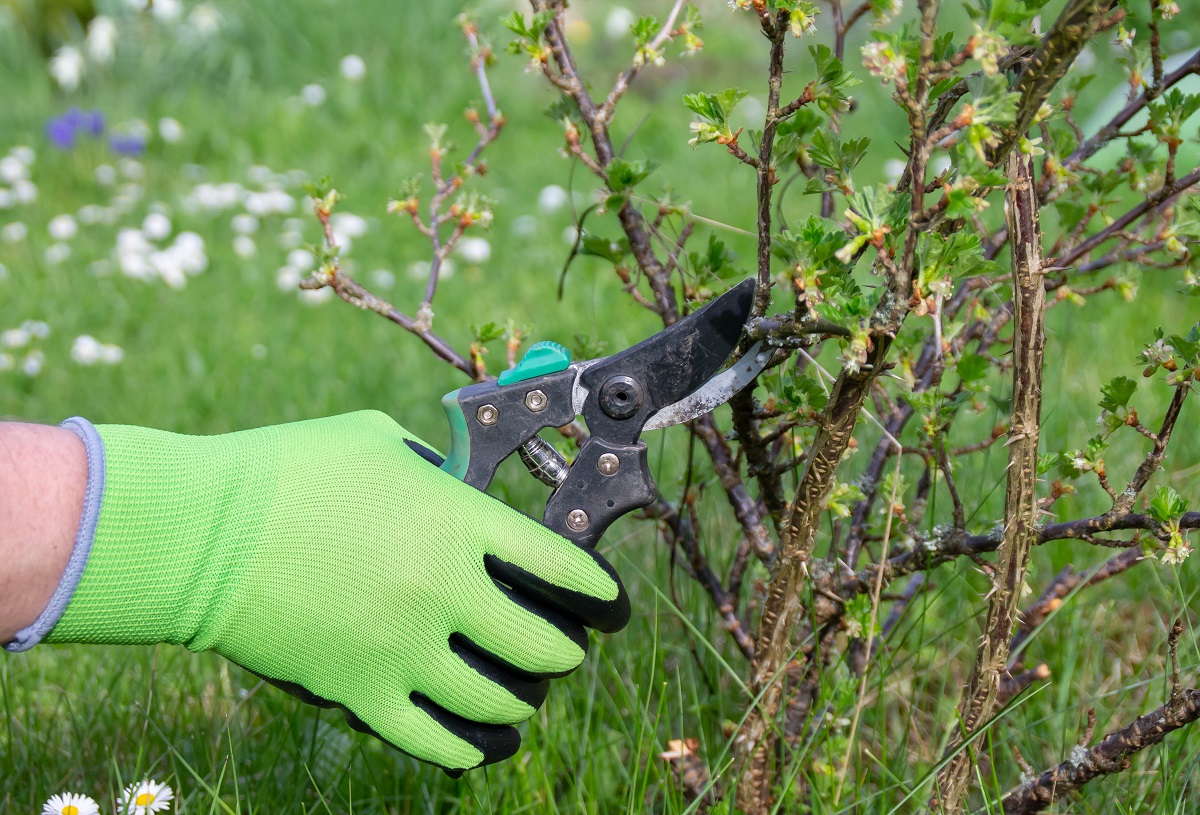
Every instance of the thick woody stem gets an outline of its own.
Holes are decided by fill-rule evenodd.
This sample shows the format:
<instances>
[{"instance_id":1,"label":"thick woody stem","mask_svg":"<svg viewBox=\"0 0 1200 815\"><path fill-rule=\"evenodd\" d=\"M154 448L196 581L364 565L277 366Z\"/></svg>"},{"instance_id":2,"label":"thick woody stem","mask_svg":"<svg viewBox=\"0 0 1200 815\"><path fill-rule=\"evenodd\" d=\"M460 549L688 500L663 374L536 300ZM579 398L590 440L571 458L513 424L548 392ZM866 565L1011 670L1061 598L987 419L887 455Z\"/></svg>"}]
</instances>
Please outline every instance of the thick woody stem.
<instances>
[{"instance_id":1,"label":"thick woody stem","mask_svg":"<svg viewBox=\"0 0 1200 815\"><path fill-rule=\"evenodd\" d=\"M1014 89L1021 96L1015 121L1003 129L998 144L988 153L989 162L996 165L1003 161L1018 140L1029 129L1051 92L1074 62L1079 53L1099 28L1111 3L1109 0L1070 0L1052 25L1038 48L1025 66Z\"/></svg>"},{"instance_id":2,"label":"thick woody stem","mask_svg":"<svg viewBox=\"0 0 1200 815\"><path fill-rule=\"evenodd\" d=\"M982 641L959 710L960 728L946 750L955 755L938 775L938 793L941 809L950 814L960 810L970 776L972 750L959 748L990 717L995 706L1025 580L1028 558L1037 533L1036 491L1044 345L1045 295L1038 210L1029 157L1011 153L1008 160L1009 187L1006 199L1006 213L1012 241L1012 270L1016 324L1013 358L1013 397L1004 519L1004 540L1000 548Z\"/></svg>"},{"instance_id":3,"label":"thick woody stem","mask_svg":"<svg viewBox=\"0 0 1200 815\"><path fill-rule=\"evenodd\" d=\"M894 263L880 259L887 267L887 290L872 317L872 344L865 366L844 367L836 380L822 416L820 428L809 451L782 535L776 569L769 584L760 619L755 662L750 675L752 693L761 696L759 705L748 716L734 743L739 781L736 803L747 813L768 812L773 779L769 766L773 743L772 722L782 707L783 686L776 678L786 667L801 610L801 592L808 579L814 542L825 504L834 486L837 469L851 441L861 410L873 384L885 367L890 347L909 309L917 231L915 226L909 230L901 253ZM911 136L909 172L915 183L909 213L915 221L923 211L926 167L929 159L926 111L930 86L928 70L919 70L908 108ZM921 0L921 66L932 63L939 0Z\"/></svg>"}]
</instances>

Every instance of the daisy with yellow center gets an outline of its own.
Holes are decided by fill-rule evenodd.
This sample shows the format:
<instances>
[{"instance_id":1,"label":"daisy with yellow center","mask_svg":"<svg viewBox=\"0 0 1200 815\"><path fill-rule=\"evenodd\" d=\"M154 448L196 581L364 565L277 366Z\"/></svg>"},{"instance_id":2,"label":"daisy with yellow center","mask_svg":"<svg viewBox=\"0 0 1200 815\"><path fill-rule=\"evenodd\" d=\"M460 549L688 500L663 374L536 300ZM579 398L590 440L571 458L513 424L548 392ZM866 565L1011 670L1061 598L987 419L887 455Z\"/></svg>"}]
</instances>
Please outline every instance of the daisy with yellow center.
<instances>
[{"instance_id":1,"label":"daisy with yellow center","mask_svg":"<svg viewBox=\"0 0 1200 815\"><path fill-rule=\"evenodd\" d=\"M65 792L49 798L44 805L41 815L98 815L99 808L96 802L86 795Z\"/></svg>"},{"instance_id":2,"label":"daisy with yellow center","mask_svg":"<svg viewBox=\"0 0 1200 815\"><path fill-rule=\"evenodd\" d=\"M173 790L165 784L160 784L153 780L148 779L138 783L129 785L125 790L122 798L121 813L125 815L147 815L168 809L173 798Z\"/></svg>"}]
</instances>

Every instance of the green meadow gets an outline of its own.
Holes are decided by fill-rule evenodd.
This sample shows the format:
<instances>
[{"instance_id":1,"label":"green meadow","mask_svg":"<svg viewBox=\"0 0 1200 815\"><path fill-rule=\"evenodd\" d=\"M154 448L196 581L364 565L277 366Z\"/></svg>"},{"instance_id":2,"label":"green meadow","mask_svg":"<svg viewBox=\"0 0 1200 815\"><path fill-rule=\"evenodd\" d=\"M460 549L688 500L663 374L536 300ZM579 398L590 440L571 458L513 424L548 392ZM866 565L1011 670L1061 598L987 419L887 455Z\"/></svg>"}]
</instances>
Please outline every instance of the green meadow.
<instances>
[{"instance_id":1,"label":"green meadow","mask_svg":"<svg viewBox=\"0 0 1200 815\"><path fill-rule=\"evenodd\" d=\"M42 53L4 4L0 10L0 171L0 292L0 415L51 424L71 416L206 435L368 408L382 410L440 449L449 441L439 398L467 381L399 327L333 299L297 292L321 236L303 187L328 175L339 192L345 269L409 315L421 302L431 248L410 222L385 211L410 177L428 175L427 122L446 123L460 159L475 141L463 111L482 102L453 4L315 0L190 0L139 16L115 0L100 5L118 20L111 63L85 53L76 90L59 88ZM179 813L685 812L689 809L663 753L672 739L698 739L698 755L714 777L728 770L729 734L745 711L745 665L699 586L692 584L648 523L630 517L612 528L601 545L630 588L635 618L619 635L594 636L584 667L554 685L513 760L453 779L346 728L339 713L308 708L215 656L162 645L151 650L48 645L0 661L0 813L35 813L53 793L71 789L110 804L127 783L149 777L171 784ZM475 11L498 56L489 79L508 123L487 154L488 174L467 184L494 201L495 223L454 254L434 302L434 329L464 353L477 326L509 322L582 351L618 351L656 331L654 320L623 293L610 265L586 256L566 265L579 215L596 201L594 179L560 155L562 125L545 114L558 94L507 53L500 19L518 5L484 1ZM915 812L932 768L974 650L986 581L974 563L940 566L908 611L869 680L854 750L846 742L859 682L840 667L827 678L828 718L785 768L813 809L784 794L779 812ZM1026 646L1029 663L1046 662L1053 675L1005 710L989 734L997 763L976 781L994 801L1020 779L1013 748L1039 771L1066 758L1095 708L1097 734L1125 725L1165 699L1166 635L1176 616L1186 619L1180 659L1193 685L1200 659L1197 558L1177 566L1143 563L1123 578L1074 594ZM703 3L705 51L644 71L615 121L628 156L660 162L644 189L682 202L734 251L750 275L754 256L754 176L717 148L692 150L683 93L743 85L761 100L765 54L757 29L716 0ZM1115 375L1141 378L1137 356L1157 327L1183 334L1200 318L1200 299L1181 297L1178 271L1123 269L1138 285L1132 303L1111 292L1050 311L1043 440L1045 452L1080 448L1096 433L1100 387ZM1194 729L1138 756L1131 771L1093 784L1055 812L1185 813L1200 806L1200 737ZM632 53L614 5L573 3L571 33L593 84L604 88ZM873 137L862 177L885 181L906 123L882 87L866 78L847 135ZM1005 455L998 445L965 461L957 482L977 531L1000 517ZM1200 509L1200 408L1192 398L1185 408L1161 483ZM701 500L705 546L723 572L739 539L719 485ZM686 468L687 433L677 428L646 435L659 485L676 497ZM1036 594L1062 567L1098 565L1110 552L1064 541L1037 551L1030 584ZM498 498L537 516L547 491L511 464L492 487ZM103 115L104 133L56 146L47 124L75 108ZM1122 433L1106 458L1114 483L1124 483L1144 454L1146 440ZM1005 413L990 402L955 425L953 444L982 440ZM1161 380L1145 380L1134 401L1145 425L1156 427L1171 394ZM1101 489L1081 478L1078 493L1055 505L1063 520L1105 509ZM1078 107L1098 110L1114 84L1103 66ZM1172 47L1182 53L1200 42L1200 22L1181 20ZM817 203L797 192L784 200L784 215L799 220ZM589 218L589 233L617 237L613 215ZM484 357L492 374L507 366L502 339ZM948 498L936 492L929 523L949 520ZM831 804L846 754L850 794ZM791 81L802 87L807 64L796 47ZM665 14L669 4L637 1L633 12ZM871 450L878 433L864 424L859 445ZM113 134L145 147L114 152ZM991 391L1002 397L1010 385L997 375ZM852 457L844 481L863 466Z\"/></svg>"}]
</instances>

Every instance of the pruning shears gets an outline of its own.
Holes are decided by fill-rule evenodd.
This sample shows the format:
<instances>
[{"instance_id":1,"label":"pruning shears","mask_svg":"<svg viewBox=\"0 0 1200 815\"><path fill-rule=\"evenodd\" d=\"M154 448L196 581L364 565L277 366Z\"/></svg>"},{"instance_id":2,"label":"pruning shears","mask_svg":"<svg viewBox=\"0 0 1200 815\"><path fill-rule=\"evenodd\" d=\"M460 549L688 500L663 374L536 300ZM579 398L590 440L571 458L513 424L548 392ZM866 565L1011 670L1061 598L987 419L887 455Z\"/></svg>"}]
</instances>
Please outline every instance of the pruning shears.
<instances>
[{"instance_id":1,"label":"pruning shears","mask_svg":"<svg viewBox=\"0 0 1200 815\"><path fill-rule=\"evenodd\" d=\"M485 491L501 462L515 452L533 475L553 489L541 523L581 546L594 547L608 527L622 515L650 504L657 495L641 433L693 420L726 402L762 372L772 354L759 343L753 346L736 362L721 373L736 347L753 302L755 281L746 281L650 338L609 357L574 362L565 346L541 341L530 348L518 365L502 373L497 380L460 388L441 399L451 427L451 450L441 468L478 489ZM590 434L571 463L537 435L544 428L569 425L582 415Z\"/></svg>"}]
</instances>

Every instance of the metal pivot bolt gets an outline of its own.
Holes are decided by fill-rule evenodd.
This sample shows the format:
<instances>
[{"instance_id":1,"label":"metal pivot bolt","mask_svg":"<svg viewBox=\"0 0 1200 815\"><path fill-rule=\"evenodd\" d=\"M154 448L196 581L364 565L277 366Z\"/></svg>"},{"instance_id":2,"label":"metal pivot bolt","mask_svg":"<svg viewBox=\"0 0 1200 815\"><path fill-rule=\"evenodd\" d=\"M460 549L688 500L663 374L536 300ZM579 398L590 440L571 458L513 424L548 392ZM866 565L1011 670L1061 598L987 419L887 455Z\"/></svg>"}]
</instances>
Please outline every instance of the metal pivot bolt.
<instances>
[{"instance_id":1,"label":"metal pivot bolt","mask_svg":"<svg viewBox=\"0 0 1200 815\"><path fill-rule=\"evenodd\" d=\"M600 473L605 476L611 476L617 473L620 468L620 460L615 454L609 453L604 453L597 459L597 468Z\"/></svg>"},{"instance_id":2,"label":"metal pivot bolt","mask_svg":"<svg viewBox=\"0 0 1200 815\"><path fill-rule=\"evenodd\" d=\"M485 426L490 426L495 425L499 417L499 411L494 405L486 404L479 407L477 414L477 418L480 423Z\"/></svg>"},{"instance_id":3,"label":"metal pivot bolt","mask_svg":"<svg viewBox=\"0 0 1200 815\"><path fill-rule=\"evenodd\" d=\"M525 403L528 409L534 412L541 412L548 406L548 400L544 392L540 390L532 390L525 396Z\"/></svg>"},{"instance_id":4,"label":"metal pivot bolt","mask_svg":"<svg viewBox=\"0 0 1200 815\"><path fill-rule=\"evenodd\" d=\"M581 532L587 529L590 524L590 519L586 512L581 509L574 509L569 512L566 517L566 523L569 529L576 532Z\"/></svg>"},{"instance_id":5,"label":"metal pivot bolt","mask_svg":"<svg viewBox=\"0 0 1200 815\"><path fill-rule=\"evenodd\" d=\"M635 415L642 406L644 395L641 385L633 378L623 375L617 375L608 379L601 388L598 399L602 411L612 419L625 420Z\"/></svg>"}]
</instances>

